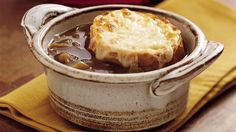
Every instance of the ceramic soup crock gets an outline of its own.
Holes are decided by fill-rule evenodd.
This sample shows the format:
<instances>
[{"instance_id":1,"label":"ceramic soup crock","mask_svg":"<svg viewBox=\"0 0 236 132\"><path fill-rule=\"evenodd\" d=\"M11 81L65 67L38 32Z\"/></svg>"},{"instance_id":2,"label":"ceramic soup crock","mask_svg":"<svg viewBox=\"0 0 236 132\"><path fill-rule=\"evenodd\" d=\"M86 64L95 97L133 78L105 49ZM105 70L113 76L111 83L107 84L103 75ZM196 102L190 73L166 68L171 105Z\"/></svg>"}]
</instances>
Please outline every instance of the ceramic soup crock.
<instances>
[{"instance_id":1,"label":"ceramic soup crock","mask_svg":"<svg viewBox=\"0 0 236 132\"><path fill-rule=\"evenodd\" d=\"M144 6L124 5L105 5L89 7L79 9L53 4L42 4L34 7L25 13L21 22L29 47L38 61L44 66L50 93L50 101L53 109L62 117L76 124L87 127L100 130L119 131L123 131L140 130L159 126L175 118L183 112L186 106L188 94L189 82L196 76L204 70L220 55L223 50L223 45L217 42L207 40L201 30L193 23L187 19L181 16L171 12ZM164 68L148 72L120 74L96 73L72 68L58 62L48 56L47 49L49 43L55 34L61 33L82 24L92 23L94 17L106 11L111 10L120 9L123 8L128 8L134 11L148 12L157 15L166 17L181 30L185 47L189 54L179 62Z\"/></svg>"}]
</instances>

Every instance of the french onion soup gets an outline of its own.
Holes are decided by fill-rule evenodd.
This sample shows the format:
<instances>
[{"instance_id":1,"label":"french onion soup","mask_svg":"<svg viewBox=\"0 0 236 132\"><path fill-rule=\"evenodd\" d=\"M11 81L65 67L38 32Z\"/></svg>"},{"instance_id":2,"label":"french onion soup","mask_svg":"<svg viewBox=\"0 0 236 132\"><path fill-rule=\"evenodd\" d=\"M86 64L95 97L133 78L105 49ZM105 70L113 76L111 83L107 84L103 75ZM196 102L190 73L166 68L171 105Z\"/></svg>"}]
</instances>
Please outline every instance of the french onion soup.
<instances>
[{"instance_id":1,"label":"french onion soup","mask_svg":"<svg viewBox=\"0 0 236 132\"><path fill-rule=\"evenodd\" d=\"M97 16L94 18L93 23L89 24L80 25L63 33L55 35L48 47L48 54L57 61L71 67L92 72L113 73L127 73L144 72L159 69L177 62L181 60L186 54L181 36L181 31L166 19L147 13L132 11L128 9L122 9L120 10L113 10Z\"/></svg>"}]
</instances>

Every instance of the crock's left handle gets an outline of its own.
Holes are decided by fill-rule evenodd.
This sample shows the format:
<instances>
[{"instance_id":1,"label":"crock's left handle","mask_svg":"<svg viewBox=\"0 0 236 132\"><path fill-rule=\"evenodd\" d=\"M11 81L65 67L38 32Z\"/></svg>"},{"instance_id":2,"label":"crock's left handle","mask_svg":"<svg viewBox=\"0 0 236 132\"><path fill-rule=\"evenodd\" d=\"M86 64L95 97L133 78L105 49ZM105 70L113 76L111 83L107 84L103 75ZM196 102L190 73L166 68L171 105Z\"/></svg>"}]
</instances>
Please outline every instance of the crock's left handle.
<instances>
[{"instance_id":1,"label":"crock's left handle","mask_svg":"<svg viewBox=\"0 0 236 132\"><path fill-rule=\"evenodd\" d=\"M36 6L27 11L24 15L21 22L21 25L23 28L25 35L26 38L30 47L31 47L32 40L34 35L49 19L50 18L52 18L64 13L74 10L74 8L69 7L61 5L55 4L43 4Z\"/></svg>"}]
</instances>

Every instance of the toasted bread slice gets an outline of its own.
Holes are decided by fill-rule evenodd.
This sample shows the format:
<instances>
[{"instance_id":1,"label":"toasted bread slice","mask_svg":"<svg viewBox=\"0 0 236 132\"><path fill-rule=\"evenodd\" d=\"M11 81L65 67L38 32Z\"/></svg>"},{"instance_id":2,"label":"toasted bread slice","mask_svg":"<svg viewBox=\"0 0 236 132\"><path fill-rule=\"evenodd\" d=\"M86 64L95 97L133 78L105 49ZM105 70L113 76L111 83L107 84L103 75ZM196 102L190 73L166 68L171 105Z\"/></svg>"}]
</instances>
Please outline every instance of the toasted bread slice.
<instances>
[{"instance_id":1,"label":"toasted bread slice","mask_svg":"<svg viewBox=\"0 0 236 132\"><path fill-rule=\"evenodd\" d=\"M185 53L181 36L180 30L178 29L166 19L147 13L137 12L126 9L121 9L108 12L104 14L96 16L90 28L90 39L89 48L95 55L97 59L114 63L121 65L127 68L136 69L144 71L148 71L161 68L165 66L178 61L184 57Z\"/></svg>"}]
</instances>

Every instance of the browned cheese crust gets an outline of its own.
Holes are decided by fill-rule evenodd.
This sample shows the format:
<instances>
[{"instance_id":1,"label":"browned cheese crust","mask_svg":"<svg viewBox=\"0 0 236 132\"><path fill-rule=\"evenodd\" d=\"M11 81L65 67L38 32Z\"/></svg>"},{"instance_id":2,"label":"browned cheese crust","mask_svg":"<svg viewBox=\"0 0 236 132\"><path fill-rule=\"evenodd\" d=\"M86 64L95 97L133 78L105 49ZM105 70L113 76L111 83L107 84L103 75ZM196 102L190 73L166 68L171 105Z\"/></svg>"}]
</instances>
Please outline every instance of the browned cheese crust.
<instances>
[{"instance_id":1,"label":"browned cheese crust","mask_svg":"<svg viewBox=\"0 0 236 132\"><path fill-rule=\"evenodd\" d=\"M127 9L122 9L120 10L116 10L104 13L104 14L96 16L90 28L90 43L88 48L94 53L96 58L100 60L114 63L130 69L132 71L148 71L158 69L177 62L185 56L185 52L180 30L166 19L149 13L146 13L131 11Z\"/></svg>"}]
</instances>

